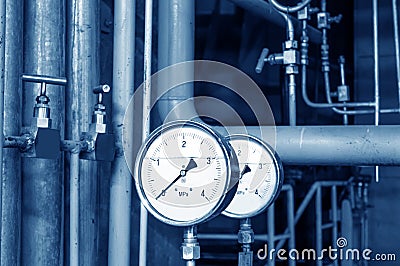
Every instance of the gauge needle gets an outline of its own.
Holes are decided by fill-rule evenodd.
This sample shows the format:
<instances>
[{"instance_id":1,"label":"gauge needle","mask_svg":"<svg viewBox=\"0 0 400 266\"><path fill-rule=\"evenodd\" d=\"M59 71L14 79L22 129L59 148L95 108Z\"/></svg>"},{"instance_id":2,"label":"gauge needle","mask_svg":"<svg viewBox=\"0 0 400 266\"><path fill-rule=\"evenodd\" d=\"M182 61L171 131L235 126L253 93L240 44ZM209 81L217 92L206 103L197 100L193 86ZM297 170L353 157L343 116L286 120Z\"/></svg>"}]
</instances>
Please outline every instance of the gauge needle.
<instances>
[{"instance_id":1,"label":"gauge needle","mask_svg":"<svg viewBox=\"0 0 400 266\"><path fill-rule=\"evenodd\" d=\"M173 185L182 177L186 176L186 173L190 170L196 168L197 166L196 162L195 162L192 157L189 161L189 162L185 169L180 171L180 174L164 189L161 192L156 198L157 201L159 197L160 198L172 185Z\"/></svg>"},{"instance_id":2,"label":"gauge needle","mask_svg":"<svg viewBox=\"0 0 400 266\"><path fill-rule=\"evenodd\" d=\"M240 178L238 179L242 179L243 175L247 173L251 172L251 168L246 164L244 168L243 169L240 174Z\"/></svg>"}]
</instances>

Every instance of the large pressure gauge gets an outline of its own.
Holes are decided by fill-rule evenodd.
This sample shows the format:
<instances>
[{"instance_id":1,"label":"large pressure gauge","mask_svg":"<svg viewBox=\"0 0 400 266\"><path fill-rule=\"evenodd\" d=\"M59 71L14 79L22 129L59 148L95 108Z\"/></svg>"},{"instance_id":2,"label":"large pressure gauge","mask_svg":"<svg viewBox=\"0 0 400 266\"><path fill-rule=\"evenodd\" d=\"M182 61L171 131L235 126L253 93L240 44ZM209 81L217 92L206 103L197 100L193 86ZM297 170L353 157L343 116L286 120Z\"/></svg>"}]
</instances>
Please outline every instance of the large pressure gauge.
<instances>
[{"instance_id":1,"label":"large pressure gauge","mask_svg":"<svg viewBox=\"0 0 400 266\"><path fill-rule=\"evenodd\" d=\"M236 191L239 174L239 170L236 155L225 140L210 128L200 123L189 121L178 121L163 125L154 131L142 146L138 154L135 165L135 183L140 199L149 212L158 219L168 224L179 226L187 226L206 221L219 214L230 202Z\"/></svg>"},{"instance_id":2,"label":"large pressure gauge","mask_svg":"<svg viewBox=\"0 0 400 266\"><path fill-rule=\"evenodd\" d=\"M237 191L234 198L225 210L223 214L229 217L236 218L247 218L252 217L260 213L273 203L280 192L283 180L283 171L282 165L277 155L272 148L261 140L255 137L247 135L238 135L229 136L229 142L236 152L241 172Z\"/></svg>"}]
</instances>

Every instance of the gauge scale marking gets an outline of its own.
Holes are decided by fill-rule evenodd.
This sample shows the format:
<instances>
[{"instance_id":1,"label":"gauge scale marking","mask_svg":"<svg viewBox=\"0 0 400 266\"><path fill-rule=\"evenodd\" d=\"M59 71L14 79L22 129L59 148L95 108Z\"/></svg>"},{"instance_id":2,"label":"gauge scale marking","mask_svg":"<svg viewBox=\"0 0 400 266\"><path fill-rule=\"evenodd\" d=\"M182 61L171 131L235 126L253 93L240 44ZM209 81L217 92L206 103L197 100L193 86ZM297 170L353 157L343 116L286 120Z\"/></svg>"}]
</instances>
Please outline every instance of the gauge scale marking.
<instances>
[{"instance_id":1,"label":"gauge scale marking","mask_svg":"<svg viewBox=\"0 0 400 266\"><path fill-rule=\"evenodd\" d=\"M169 224L186 226L202 222L218 214L222 206L226 207L228 200L226 196L230 189L234 188L235 178L231 178L232 172L232 163L236 160L231 160L233 153L226 142L214 132L204 125L190 121L180 121L164 125L157 129L149 138L139 152L135 167L136 173L135 181L139 196L146 207L157 219ZM233 197L234 191L230 197L229 201ZM239 177L236 173L236 182Z\"/></svg>"},{"instance_id":2,"label":"gauge scale marking","mask_svg":"<svg viewBox=\"0 0 400 266\"><path fill-rule=\"evenodd\" d=\"M248 135L237 134L228 137L230 143L237 155L241 172L237 191L235 196L223 213L226 216L234 218L250 218L260 213L273 203L280 192L283 181L283 168L278 156L271 147L261 140L255 137Z\"/></svg>"}]
</instances>

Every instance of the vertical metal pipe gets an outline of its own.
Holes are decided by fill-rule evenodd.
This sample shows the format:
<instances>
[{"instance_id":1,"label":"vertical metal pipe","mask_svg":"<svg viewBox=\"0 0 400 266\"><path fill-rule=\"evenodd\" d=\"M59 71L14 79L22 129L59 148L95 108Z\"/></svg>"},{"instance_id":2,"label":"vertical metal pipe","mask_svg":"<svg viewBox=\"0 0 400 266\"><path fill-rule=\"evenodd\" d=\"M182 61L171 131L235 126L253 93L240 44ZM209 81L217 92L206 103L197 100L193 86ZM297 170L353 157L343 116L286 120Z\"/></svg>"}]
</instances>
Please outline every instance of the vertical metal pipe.
<instances>
[{"instance_id":1,"label":"vertical metal pipe","mask_svg":"<svg viewBox=\"0 0 400 266\"><path fill-rule=\"evenodd\" d=\"M148 136L150 132L150 122L151 88L151 77L152 55L152 16L153 0L146 0L145 5L145 25L144 48L144 72L143 109L142 132L142 141L144 142ZM146 266L147 248L147 235L148 219L148 215L147 211L141 203L140 210L140 224L139 247L139 266Z\"/></svg>"},{"instance_id":2,"label":"vertical metal pipe","mask_svg":"<svg viewBox=\"0 0 400 266\"><path fill-rule=\"evenodd\" d=\"M186 266L195 266L196 264L195 260L189 260L191 261L186 261Z\"/></svg>"},{"instance_id":3,"label":"vertical metal pipe","mask_svg":"<svg viewBox=\"0 0 400 266\"><path fill-rule=\"evenodd\" d=\"M296 126L296 87L295 74L290 74L289 76L288 74L289 80L288 86L289 88L289 120L290 126Z\"/></svg>"},{"instance_id":4,"label":"vertical metal pipe","mask_svg":"<svg viewBox=\"0 0 400 266\"><path fill-rule=\"evenodd\" d=\"M332 247L335 247L337 242L338 234L338 217L337 198L337 188L336 186L332 186L331 191L331 196L332 216L332 225L333 223L332 232ZM338 261L334 259L333 264L336 266L338 265Z\"/></svg>"},{"instance_id":5,"label":"vertical metal pipe","mask_svg":"<svg viewBox=\"0 0 400 266\"><path fill-rule=\"evenodd\" d=\"M100 12L99 8L100 4L100 0L67 0L67 37L67 72L68 86L66 90L66 105L68 108L66 114L66 129L67 139L79 140L81 132L88 131L91 120L91 112L95 102L95 98L92 93L92 89L99 84L100 70L99 50L100 32ZM83 160L78 163L75 155L71 155L70 162L71 172L77 170L73 168L79 166L79 183L77 183L76 176L70 174L71 178L70 180L71 189L76 193L78 189L80 194L74 193L70 195L79 198L70 198L71 212L78 206L72 206L72 204L79 204L78 217L70 217L70 219L79 219L79 230L79 253L77 254L80 258L79 262L83 265L96 265L97 253L97 230L98 226L97 205L97 166L96 162ZM76 236L71 235L70 243L75 249L76 247L73 242ZM71 233L75 232L75 228L71 228ZM70 256L77 263L77 259ZM79 188L73 186L79 184ZM72 216L78 213L71 213Z\"/></svg>"},{"instance_id":6,"label":"vertical metal pipe","mask_svg":"<svg viewBox=\"0 0 400 266\"><path fill-rule=\"evenodd\" d=\"M5 77L4 92L5 96L4 101L4 135L19 135L21 127L21 103L22 91L20 77L23 67L23 1L21 0L14 1L1 1L1 8L3 7L3 3L6 2L6 22L2 21L1 27L6 26L5 33L7 40L5 43ZM1 265L20 265L20 256L21 246L20 242L21 234L21 161L19 151L15 149L5 149L3 152L1 188L0 186L2 207L1 214ZM4 40L4 35L1 33L1 39ZM0 19L5 17L1 14Z\"/></svg>"},{"instance_id":7,"label":"vertical metal pipe","mask_svg":"<svg viewBox=\"0 0 400 266\"><path fill-rule=\"evenodd\" d=\"M110 202L109 235L108 265L130 265L130 248L131 208L132 178L123 156L122 139L122 131L124 126L124 118L125 110L134 91L135 28L135 1L123 0L114 0L114 43L112 104L113 110L113 130L116 137L117 152L112 167L112 174L110 182Z\"/></svg>"},{"instance_id":8,"label":"vertical metal pipe","mask_svg":"<svg viewBox=\"0 0 400 266\"><path fill-rule=\"evenodd\" d=\"M158 47L158 68L161 69L177 63L194 60L194 46L195 0L165 0L159 2L159 19L158 38L159 42ZM188 104L182 105L178 108L172 109L183 101L193 98L194 90L193 83L186 83L170 90L164 96L159 99L157 107L160 116L163 121L169 113L169 119L191 119L198 116L193 104ZM183 75L191 75L185 79L190 80L194 75L194 71L187 71Z\"/></svg>"},{"instance_id":9,"label":"vertical metal pipe","mask_svg":"<svg viewBox=\"0 0 400 266\"><path fill-rule=\"evenodd\" d=\"M3 40L0 44L0 108L1 114L4 114L4 103L5 81L5 47L6 25L6 1L2 0L0 3L0 40ZM1 136L0 145L0 166L2 167L0 170L0 233L2 226L2 205L1 201L2 197L3 170L3 142L4 136L3 138L4 132L4 116L0 115L0 138ZM1 264L1 257L0 262Z\"/></svg>"},{"instance_id":10,"label":"vertical metal pipe","mask_svg":"<svg viewBox=\"0 0 400 266\"><path fill-rule=\"evenodd\" d=\"M289 250L294 249L295 247L295 231L294 212L294 195L292 187L289 184L287 191L287 220L290 237L288 241L288 246ZM296 261L294 260L289 260L289 265L292 266L296 265Z\"/></svg>"},{"instance_id":11,"label":"vertical metal pipe","mask_svg":"<svg viewBox=\"0 0 400 266\"><path fill-rule=\"evenodd\" d=\"M378 27L378 1L376 0L372 0L373 10L373 39L374 61L374 73L375 95L375 125L377 126L379 125L380 105L380 101L379 78L379 50ZM375 165L375 181L379 183L379 167Z\"/></svg>"},{"instance_id":12,"label":"vertical metal pipe","mask_svg":"<svg viewBox=\"0 0 400 266\"><path fill-rule=\"evenodd\" d=\"M398 95L398 106L400 111L400 53L399 34L398 19L397 0L392 0L393 21L394 33L395 55L396 53L396 69L397 77Z\"/></svg>"},{"instance_id":13,"label":"vertical metal pipe","mask_svg":"<svg viewBox=\"0 0 400 266\"><path fill-rule=\"evenodd\" d=\"M316 247L317 257L321 256L322 244L322 201L321 196L322 198L321 191L321 186L319 185L316 192L315 203L315 210L316 238ZM322 260L317 260L316 265L321 266L322 266Z\"/></svg>"},{"instance_id":14,"label":"vertical metal pipe","mask_svg":"<svg viewBox=\"0 0 400 266\"><path fill-rule=\"evenodd\" d=\"M378 0L373 0L373 34L374 66L374 74L375 96L375 125L379 125L379 115L380 105L379 76L379 52L378 25Z\"/></svg>"},{"instance_id":15,"label":"vertical metal pipe","mask_svg":"<svg viewBox=\"0 0 400 266\"><path fill-rule=\"evenodd\" d=\"M62 214L63 170L63 158L55 160L28 158L23 158L22 209L22 265L58 265L62 263ZM43 0L27 0L24 7L25 11L24 60L24 72L43 75L58 76L65 76L65 58L64 54L65 48L65 1ZM47 95L50 99L51 117L53 124L53 128L60 130L62 139L64 135L64 88L53 86L47 90ZM24 87L23 126L30 126L32 121L32 112L37 90L30 84Z\"/></svg>"},{"instance_id":16,"label":"vertical metal pipe","mask_svg":"<svg viewBox=\"0 0 400 266\"><path fill-rule=\"evenodd\" d=\"M267 218L268 227L267 225L268 241L268 250L271 250L275 248L275 244L274 246L275 240L275 206L273 203L268 209ZM268 253L268 265L270 266L274 266L275 264L275 256L270 258Z\"/></svg>"},{"instance_id":17,"label":"vertical metal pipe","mask_svg":"<svg viewBox=\"0 0 400 266\"><path fill-rule=\"evenodd\" d=\"M153 0L145 0L145 25L144 48L144 73L143 106L142 129L142 141L143 143L150 133L150 119L151 97L151 77L152 55L152 16ZM139 266L146 266L147 256L147 240L148 218L148 214L146 209L141 203L140 208L140 220L139 243Z\"/></svg>"},{"instance_id":18,"label":"vertical metal pipe","mask_svg":"<svg viewBox=\"0 0 400 266\"><path fill-rule=\"evenodd\" d=\"M71 153L70 162L70 230L69 249L70 254L69 265L72 266L79 266L79 152L74 152L76 153Z\"/></svg>"}]
</instances>

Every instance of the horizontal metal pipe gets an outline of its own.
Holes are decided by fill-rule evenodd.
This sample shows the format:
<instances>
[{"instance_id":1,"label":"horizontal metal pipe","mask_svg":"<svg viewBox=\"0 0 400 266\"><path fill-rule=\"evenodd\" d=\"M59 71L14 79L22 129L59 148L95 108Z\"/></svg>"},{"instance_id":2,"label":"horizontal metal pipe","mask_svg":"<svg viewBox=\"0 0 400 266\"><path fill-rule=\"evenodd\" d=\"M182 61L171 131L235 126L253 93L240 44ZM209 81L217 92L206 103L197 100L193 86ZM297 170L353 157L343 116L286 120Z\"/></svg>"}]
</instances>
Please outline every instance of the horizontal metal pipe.
<instances>
[{"instance_id":1,"label":"horizontal metal pipe","mask_svg":"<svg viewBox=\"0 0 400 266\"><path fill-rule=\"evenodd\" d=\"M302 66L302 93L303 99L308 106L315 108L324 108L345 107L372 107L376 106L374 102L366 102L336 103L329 102L327 103L318 103L312 102L309 98L307 94L306 86L306 70L307 70L306 66ZM330 99L329 96L328 99Z\"/></svg>"},{"instance_id":2,"label":"horizontal metal pipe","mask_svg":"<svg viewBox=\"0 0 400 266\"><path fill-rule=\"evenodd\" d=\"M269 3L263 0L251 0L253 1L245 0L229 0L232 2L246 10L247 10L273 23L278 25L285 26L285 21L276 9ZM321 32L313 27L308 26L307 30L310 38L310 41L317 44L321 44ZM290 19L294 22L295 30L300 36L301 33L301 24L295 17L289 16Z\"/></svg>"},{"instance_id":3,"label":"horizontal metal pipe","mask_svg":"<svg viewBox=\"0 0 400 266\"><path fill-rule=\"evenodd\" d=\"M5 148L18 148L21 150L26 150L30 148L33 144L34 140L32 136L28 134L27 135L19 136L6 136L4 137L3 146Z\"/></svg>"},{"instance_id":4,"label":"horizontal metal pipe","mask_svg":"<svg viewBox=\"0 0 400 266\"><path fill-rule=\"evenodd\" d=\"M72 152L76 153L80 151L87 151L89 147L88 146L88 142L86 141L82 141L66 140L62 140L61 142L60 149L63 151Z\"/></svg>"},{"instance_id":5,"label":"horizontal metal pipe","mask_svg":"<svg viewBox=\"0 0 400 266\"><path fill-rule=\"evenodd\" d=\"M233 241L237 241L238 237L237 234L212 234L202 233L197 235L197 238L203 240L222 240ZM268 234L255 234L254 237L255 241L268 241ZM275 241L280 240L282 240L290 238L290 234L282 234L278 235L275 235L274 239Z\"/></svg>"},{"instance_id":6,"label":"horizontal metal pipe","mask_svg":"<svg viewBox=\"0 0 400 266\"><path fill-rule=\"evenodd\" d=\"M283 162L290 165L361 165L365 166L380 165L400 165L400 139L398 136L400 126L335 126L308 126L288 127L282 126L276 128L276 150ZM242 127L227 127L223 129L219 127L214 128L222 133L226 130L231 134L244 131ZM246 127L248 133L256 136L260 135L260 127ZM273 145L274 136L263 136L264 141ZM268 130L266 127L262 130Z\"/></svg>"}]
</instances>

